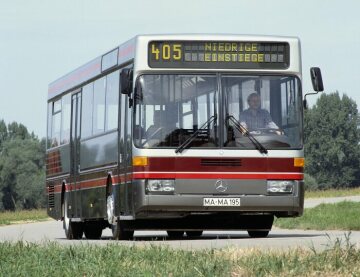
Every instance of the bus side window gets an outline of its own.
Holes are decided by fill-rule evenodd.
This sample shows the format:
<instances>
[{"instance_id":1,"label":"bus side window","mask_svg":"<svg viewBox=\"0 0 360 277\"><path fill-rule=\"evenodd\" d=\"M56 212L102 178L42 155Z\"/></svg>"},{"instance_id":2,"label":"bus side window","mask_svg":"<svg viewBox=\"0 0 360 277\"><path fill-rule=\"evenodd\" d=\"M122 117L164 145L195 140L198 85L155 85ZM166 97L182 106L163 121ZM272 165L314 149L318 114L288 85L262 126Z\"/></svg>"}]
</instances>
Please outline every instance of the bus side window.
<instances>
[{"instance_id":1,"label":"bus side window","mask_svg":"<svg viewBox=\"0 0 360 277\"><path fill-rule=\"evenodd\" d=\"M71 113L71 94L68 94L62 97L62 114L61 121L62 119L61 130L61 144L65 144L70 142L70 133Z\"/></svg>"},{"instance_id":2,"label":"bus side window","mask_svg":"<svg viewBox=\"0 0 360 277\"><path fill-rule=\"evenodd\" d=\"M103 133L105 128L105 97L106 79L104 76L103 78L99 79L94 82L94 87L93 118L93 135L100 134L98 133Z\"/></svg>"},{"instance_id":3,"label":"bus side window","mask_svg":"<svg viewBox=\"0 0 360 277\"><path fill-rule=\"evenodd\" d=\"M82 102L81 129L81 138L84 138L88 137L92 135L92 123L93 123L92 119L93 93L93 83L91 83L83 87L82 92Z\"/></svg>"},{"instance_id":4,"label":"bus side window","mask_svg":"<svg viewBox=\"0 0 360 277\"><path fill-rule=\"evenodd\" d=\"M118 126L118 118L119 86L119 71L115 71L107 76L106 85L106 116L105 131L116 129Z\"/></svg>"},{"instance_id":5,"label":"bus side window","mask_svg":"<svg viewBox=\"0 0 360 277\"><path fill-rule=\"evenodd\" d=\"M51 147L55 147L60 145L61 124L61 99L54 101L52 107L52 122L51 143Z\"/></svg>"}]
</instances>

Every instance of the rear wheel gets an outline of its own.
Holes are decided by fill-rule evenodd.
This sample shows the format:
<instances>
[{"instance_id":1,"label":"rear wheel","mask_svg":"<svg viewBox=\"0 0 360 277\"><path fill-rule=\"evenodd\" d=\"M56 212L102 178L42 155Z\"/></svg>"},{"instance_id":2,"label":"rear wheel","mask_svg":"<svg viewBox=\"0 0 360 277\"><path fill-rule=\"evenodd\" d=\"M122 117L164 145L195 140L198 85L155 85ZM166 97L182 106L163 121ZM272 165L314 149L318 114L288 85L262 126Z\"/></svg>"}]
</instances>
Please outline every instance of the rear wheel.
<instances>
[{"instance_id":1,"label":"rear wheel","mask_svg":"<svg viewBox=\"0 0 360 277\"><path fill-rule=\"evenodd\" d=\"M174 231L168 230L167 233L170 238L182 238L184 234L184 231Z\"/></svg>"},{"instance_id":2,"label":"rear wheel","mask_svg":"<svg viewBox=\"0 0 360 277\"><path fill-rule=\"evenodd\" d=\"M189 237L200 237L203 233L203 231L186 231L186 235Z\"/></svg>"},{"instance_id":3,"label":"rear wheel","mask_svg":"<svg viewBox=\"0 0 360 277\"><path fill-rule=\"evenodd\" d=\"M67 210L68 204L68 197L66 191L64 194L64 200L62 204L63 223L63 227L65 231L66 238L70 240L73 239L81 239L83 235L83 223L81 222L72 222L71 219L68 214L68 208Z\"/></svg>"},{"instance_id":4,"label":"rear wheel","mask_svg":"<svg viewBox=\"0 0 360 277\"><path fill-rule=\"evenodd\" d=\"M102 229L103 231L102 225L98 222L86 222L84 228L84 233L86 238L89 239L100 239L102 234Z\"/></svg>"}]
</instances>

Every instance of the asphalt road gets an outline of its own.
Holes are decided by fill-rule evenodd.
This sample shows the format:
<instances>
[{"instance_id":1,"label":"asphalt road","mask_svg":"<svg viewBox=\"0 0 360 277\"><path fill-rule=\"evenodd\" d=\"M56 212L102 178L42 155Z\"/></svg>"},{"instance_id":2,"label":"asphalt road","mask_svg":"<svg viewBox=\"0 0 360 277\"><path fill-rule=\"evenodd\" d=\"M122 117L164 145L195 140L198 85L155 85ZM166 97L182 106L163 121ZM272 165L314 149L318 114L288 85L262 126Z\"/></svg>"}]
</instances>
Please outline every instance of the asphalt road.
<instances>
[{"instance_id":1,"label":"asphalt road","mask_svg":"<svg viewBox=\"0 0 360 277\"><path fill-rule=\"evenodd\" d=\"M102 245L113 243L124 245L135 245L139 246L148 245L164 245L176 248L187 249L201 249L230 247L245 248L282 249L286 249L294 247L310 247L314 246L317 249L324 249L337 239L344 241L346 232L342 231L324 231L302 230L289 230L273 228L268 237L259 239L249 238L246 231L206 231L200 238L194 239L190 239L185 236L181 239L169 239L164 231L136 231L135 236L133 241L113 241L110 239L111 233L110 229L105 229L101 240L66 240L62 226L62 222L55 221L37 222L36 223L18 224L0 227L0 241L15 241L22 240L30 242L43 243L50 241L55 241L61 244L85 244L89 243L93 244ZM360 201L360 197L351 198L345 197L346 198L326 199L314 199L306 200L305 206L310 207L325 202L333 203L337 201L341 201L345 199L355 201ZM350 241L360 249L360 231L350 233Z\"/></svg>"}]
</instances>

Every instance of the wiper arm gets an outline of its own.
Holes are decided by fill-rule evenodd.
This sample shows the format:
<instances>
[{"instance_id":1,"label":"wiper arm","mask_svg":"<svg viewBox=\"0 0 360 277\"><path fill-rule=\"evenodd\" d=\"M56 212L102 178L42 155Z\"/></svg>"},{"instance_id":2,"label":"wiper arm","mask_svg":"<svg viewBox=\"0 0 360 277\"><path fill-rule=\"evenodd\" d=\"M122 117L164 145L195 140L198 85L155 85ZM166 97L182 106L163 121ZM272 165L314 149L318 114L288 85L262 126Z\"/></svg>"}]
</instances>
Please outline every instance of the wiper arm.
<instances>
[{"instance_id":1,"label":"wiper arm","mask_svg":"<svg viewBox=\"0 0 360 277\"><path fill-rule=\"evenodd\" d=\"M261 153L267 154L268 152L268 150L251 134L248 130L248 129L243 126L235 117L231 115L227 115L226 119L230 120L238 130L241 134L249 138L249 139Z\"/></svg>"},{"instance_id":2,"label":"wiper arm","mask_svg":"<svg viewBox=\"0 0 360 277\"><path fill-rule=\"evenodd\" d=\"M175 153L181 153L185 148L189 146L191 142L195 139L200 132L200 131L204 130L206 126L217 120L217 114L216 114L212 116L199 128L187 139L175 150Z\"/></svg>"}]
</instances>

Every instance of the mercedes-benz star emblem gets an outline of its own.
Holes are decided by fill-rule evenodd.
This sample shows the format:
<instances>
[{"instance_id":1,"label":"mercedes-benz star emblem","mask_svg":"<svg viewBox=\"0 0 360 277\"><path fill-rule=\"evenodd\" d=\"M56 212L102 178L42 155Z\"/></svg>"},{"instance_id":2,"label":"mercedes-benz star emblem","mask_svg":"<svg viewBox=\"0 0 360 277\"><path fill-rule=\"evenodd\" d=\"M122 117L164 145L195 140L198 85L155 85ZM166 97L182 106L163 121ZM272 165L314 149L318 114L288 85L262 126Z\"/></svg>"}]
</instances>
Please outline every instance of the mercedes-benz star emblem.
<instances>
[{"instance_id":1,"label":"mercedes-benz star emblem","mask_svg":"<svg viewBox=\"0 0 360 277\"><path fill-rule=\"evenodd\" d=\"M228 187L227 188L227 184L222 180L220 179L216 181L215 186L215 187L217 191L222 193L226 192Z\"/></svg>"}]
</instances>

